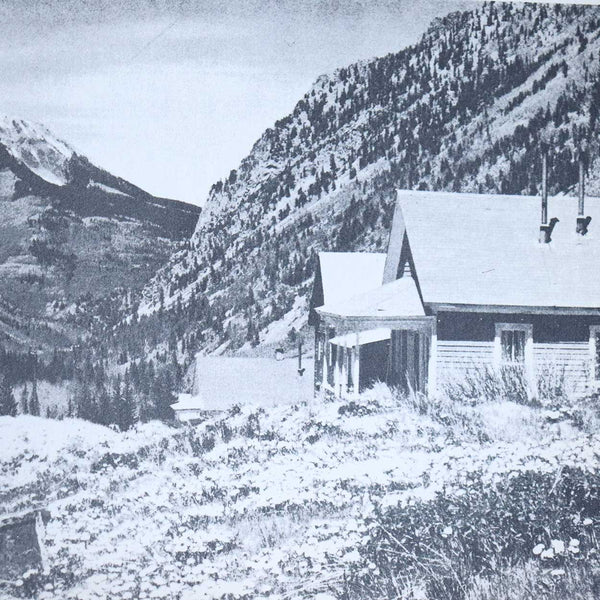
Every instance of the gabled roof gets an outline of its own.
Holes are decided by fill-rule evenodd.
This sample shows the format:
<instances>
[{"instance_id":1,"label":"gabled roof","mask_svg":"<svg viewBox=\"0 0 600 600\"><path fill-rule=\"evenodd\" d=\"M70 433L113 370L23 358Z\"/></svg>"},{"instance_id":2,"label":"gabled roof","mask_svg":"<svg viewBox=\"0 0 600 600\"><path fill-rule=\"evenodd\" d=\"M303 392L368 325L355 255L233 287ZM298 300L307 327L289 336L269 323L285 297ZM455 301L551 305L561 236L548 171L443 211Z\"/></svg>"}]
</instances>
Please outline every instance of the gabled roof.
<instances>
[{"instance_id":1,"label":"gabled roof","mask_svg":"<svg viewBox=\"0 0 600 600\"><path fill-rule=\"evenodd\" d=\"M424 311L414 279L410 277L404 277L359 294L333 302L328 302L322 307L317 309L320 314L328 314L345 317L366 317L383 319L397 317L417 317L426 316Z\"/></svg>"},{"instance_id":2,"label":"gabled roof","mask_svg":"<svg viewBox=\"0 0 600 600\"><path fill-rule=\"evenodd\" d=\"M321 274L324 300L324 304L335 303L346 300L350 297L380 286L383 278L383 270L387 254L381 253L349 252L319 252L319 258L320 270Z\"/></svg>"},{"instance_id":3,"label":"gabled roof","mask_svg":"<svg viewBox=\"0 0 600 600\"><path fill-rule=\"evenodd\" d=\"M582 237L576 234L577 199L572 197L549 197L548 218L557 217L559 221L554 229L551 243L545 244L538 242L541 206L540 197L400 191L398 195L399 218L403 221L414 263L424 303L515 306L522 307L557 307L600 308L600 198L585 198L585 214L592 217L588 235Z\"/></svg>"}]
</instances>

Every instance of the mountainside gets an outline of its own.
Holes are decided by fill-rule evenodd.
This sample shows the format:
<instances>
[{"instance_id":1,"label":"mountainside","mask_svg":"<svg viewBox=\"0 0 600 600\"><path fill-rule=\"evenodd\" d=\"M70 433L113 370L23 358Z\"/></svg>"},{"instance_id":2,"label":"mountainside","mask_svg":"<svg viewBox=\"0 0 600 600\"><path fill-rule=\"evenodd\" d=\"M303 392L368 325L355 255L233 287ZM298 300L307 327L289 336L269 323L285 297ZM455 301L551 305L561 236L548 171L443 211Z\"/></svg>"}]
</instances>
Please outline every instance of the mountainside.
<instances>
[{"instance_id":1,"label":"mountainside","mask_svg":"<svg viewBox=\"0 0 600 600\"><path fill-rule=\"evenodd\" d=\"M0 269L0 342L4 345L21 347L29 344L59 346L71 345L79 326L86 327L94 316L105 318L109 305L128 301L168 259L178 244L192 235L200 209L184 203L155 197L127 182L95 166L42 126L5 117L0 119ZM128 288L127 294L119 288Z\"/></svg>"},{"instance_id":2,"label":"mountainside","mask_svg":"<svg viewBox=\"0 0 600 600\"><path fill-rule=\"evenodd\" d=\"M578 175L574 157L578 144L587 145L590 158L588 188L591 193L600 193L598 150L600 91L600 8L587 6L489 4L435 21L419 43L395 54L349 66L319 78L290 114L266 131L237 169L213 186L197 226L190 248L178 254L145 291L143 313L153 312L165 297L167 306L189 301L207 307L205 319L195 319L186 330L193 339L199 335L206 350L225 343L233 348L274 339L269 324L287 314L279 331L301 326L316 251L323 250L385 250L395 189L404 188L520 194L537 194L541 173L540 144L547 143L551 149L550 192L572 192Z\"/></svg>"}]
</instances>

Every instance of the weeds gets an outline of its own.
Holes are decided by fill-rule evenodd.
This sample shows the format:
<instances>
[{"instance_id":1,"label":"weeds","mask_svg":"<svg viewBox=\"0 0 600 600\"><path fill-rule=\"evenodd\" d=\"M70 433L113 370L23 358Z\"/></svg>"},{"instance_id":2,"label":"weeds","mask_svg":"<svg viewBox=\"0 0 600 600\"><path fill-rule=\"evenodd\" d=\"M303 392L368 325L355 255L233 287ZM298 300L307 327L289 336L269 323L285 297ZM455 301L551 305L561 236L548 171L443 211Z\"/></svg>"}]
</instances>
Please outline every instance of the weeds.
<instances>
[{"instance_id":1,"label":"weeds","mask_svg":"<svg viewBox=\"0 0 600 600\"><path fill-rule=\"evenodd\" d=\"M511 568L531 569L532 560L537 571L539 588L541 573L557 581L573 572L575 578L581 565L588 561L590 571L597 571L600 495L600 474L570 468L557 473L522 472L503 479L491 486L480 477L476 477L458 493L438 493L433 501L415 503L378 511L365 523L371 532L368 542L362 550L362 563L353 573L348 585L348 598L393 598L416 582L422 583L428 600L454 600L484 598L485 582L503 572L508 576Z\"/></svg>"}]
</instances>

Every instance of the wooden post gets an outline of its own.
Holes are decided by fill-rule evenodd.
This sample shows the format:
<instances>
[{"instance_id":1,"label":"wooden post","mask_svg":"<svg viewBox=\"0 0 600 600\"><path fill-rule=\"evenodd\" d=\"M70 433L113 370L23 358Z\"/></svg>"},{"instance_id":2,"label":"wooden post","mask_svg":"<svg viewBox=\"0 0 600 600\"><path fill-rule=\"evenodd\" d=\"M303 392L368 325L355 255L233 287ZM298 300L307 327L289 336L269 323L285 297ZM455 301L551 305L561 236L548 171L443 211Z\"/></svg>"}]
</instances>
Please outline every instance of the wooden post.
<instances>
[{"instance_id":1,"label":"wooden post","mask_svg":"<svg viewBox=\"0 0 600 600\"><path fill-rule=\"evenodd\" d=\"M547 188L547 181L548 177L547 172L547 152L548 151L544 150L542 158L542 196L541 219L541 225L547 225L548 221L547 212L548 201Z\"/></svg>"},{"instance_id":2,"label":"wooden post","mask_svg":"<svg viewBox=\"0 0 600 600\"><path fill-rule=\"evenodd\" d=\"M406 332L407 338L407 342L406 359L404 373L402 374L403 380L403 384L406 385L408 381L413 389L419 389L415 377L415 362L418 358L415 353L415 338L417 334L413 331L410 330Z\"/></svg>"},{"instance_id":3,"label":"wooden post","mask_svg":"<svg viewBox=\"0 0 600 600\"><path fill-rule=\"evenodd\" d=\"M360 332L356 331L356 338L354 370L353 374L354 384L354 395L358 396L360 392L360 344L359 333Z\"/></svg>"}]
</instances>

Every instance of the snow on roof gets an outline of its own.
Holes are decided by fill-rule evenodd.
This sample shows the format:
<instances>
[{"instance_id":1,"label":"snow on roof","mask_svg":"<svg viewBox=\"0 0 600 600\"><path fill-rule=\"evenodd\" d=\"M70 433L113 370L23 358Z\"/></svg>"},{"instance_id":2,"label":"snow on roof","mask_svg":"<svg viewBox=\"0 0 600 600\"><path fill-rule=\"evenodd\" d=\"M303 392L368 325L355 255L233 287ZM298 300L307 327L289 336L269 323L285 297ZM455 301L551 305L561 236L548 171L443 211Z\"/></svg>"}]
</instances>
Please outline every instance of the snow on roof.
<instances>
[{"instance_id":1,"label":"snow on roof","mask_svg":"<svg viewBox=\"0 0 600 600\"><path fill-rule=\"evenodd\" d=\"M600 198L585 198L585 215L593 217L586 237L576 235L577 199L573 197L550 197L548 204L548 218L559 218L549 244L538 243L541 201L539 197L400 191L398 197L424 302L460 304L594 308L600 307Z\"/></svg>"},{"instance_id":2,"label":"snow on roof","mask_svg":"<svg viewBox=\"0 0 600 600\"><path fill-rule=\"evenodd\" d=\"M371 317L383 319L393 317L415 317L426 316L413 278L408 276L351 297L343 299L338 302L327 303L322 307L315 309L321 313L332 314L347 317Z\"/></svg>"},{"instance_id":3,"label":"snow on roof","mask_svg":"<svg viewBox=\"0 0 600 600\"><path fill-rule=\"evenodd\" d=\"M200 396L187 393L180 393L178 396L178 402L171 405L171 408L176 411L185 410L205 410L205 402Z\"/></svg>"},{"instance_id":4,"label":"snow on roof","mask_svg":"<svg viewBox=\"0 0 600 600\"><path fill-rule=\"evenodd\" d=\"M383 272L386 254L382 253L338 252L320 252L319 257L322 280L324 299L325 304L341 302L352 296L380 286L383 280Z\"/></svg>"},{"instance_id":5,"label":"snow on roof","mask_svg":"<svg viewBox=\"0 0 600 600\"><path fill-rule=\"evenodd\" d=\"M376 342L387 340L391 338L391 329L387 328L377 328L371 330L363 331L337 336L329 340L329 343L345 347L353 347L357 345L357 339L359 346Z\"/></svg>"},{"instance_id":6,"label":"snow on roof","mask_svg":"<svg viewBox=\"0 0 600 600\"><path fill-rule=\"evenodd\" d=\"M235 405L252 405L264 407L295 403L313 396L313 362L306 353L303 358L302 365L305 370L301 377L298 372L298 357L281 360L276 360L274 355L268 358L244 357L228 357L196 356L196 379L193 390L204 401L202 406L203 410L226 410Z\"/></svg>"}]
</instances>

